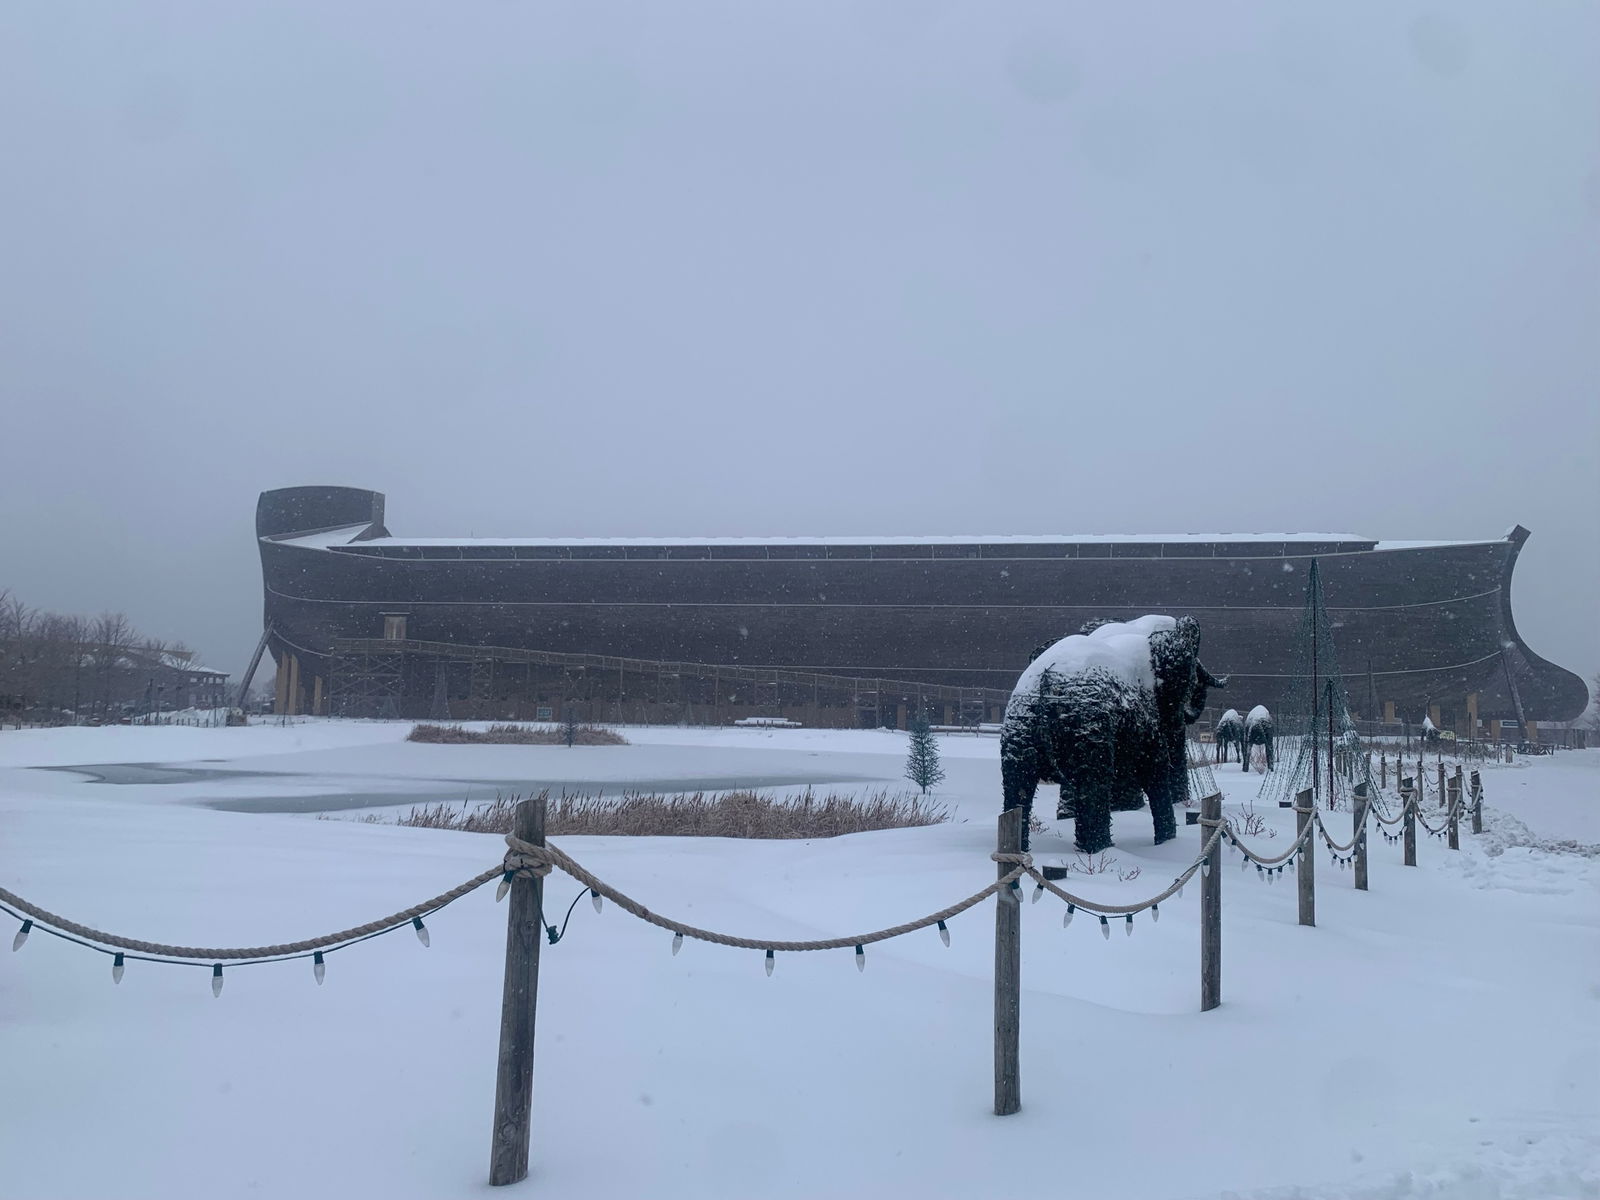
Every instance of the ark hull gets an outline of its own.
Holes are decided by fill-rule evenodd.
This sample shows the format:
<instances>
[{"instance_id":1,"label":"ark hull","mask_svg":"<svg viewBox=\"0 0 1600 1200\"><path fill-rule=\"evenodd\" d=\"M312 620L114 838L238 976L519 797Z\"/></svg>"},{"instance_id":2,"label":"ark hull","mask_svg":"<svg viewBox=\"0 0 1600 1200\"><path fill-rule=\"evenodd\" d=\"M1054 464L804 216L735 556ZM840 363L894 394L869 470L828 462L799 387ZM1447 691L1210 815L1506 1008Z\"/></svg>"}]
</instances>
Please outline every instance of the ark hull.
<instances>
[{"instance_id":1,"label":"ark hull","mask_svg":"<svg viewBox=\"0 0 1600 1200\"><path fill-rule=\"evenodd\" d=\"M1388 544L1342 535L1179 538L803 539L408 541L387 534L382 494L352 488L292 488L262 493L256 516L273 657L291 656L300 694L285 701L305 710L330 693L341 641L389 639L840 676L877 676L907 684L1008 691L1034 648L1096 617L1126 618L1153 612L1196 615L1204 629L1203 659L1213 673L1232 675L1227 705L1276 705L1288 689L1310 562L1317 558L1351 702L1418 721L1432 708L1449 728L1475 709L1479 719L1570 720L1587 702L1581 679L1535 655L1518 637L1509 602L1511 576L1527 530L1481 543Z\"/></svg>"}]
</instances>

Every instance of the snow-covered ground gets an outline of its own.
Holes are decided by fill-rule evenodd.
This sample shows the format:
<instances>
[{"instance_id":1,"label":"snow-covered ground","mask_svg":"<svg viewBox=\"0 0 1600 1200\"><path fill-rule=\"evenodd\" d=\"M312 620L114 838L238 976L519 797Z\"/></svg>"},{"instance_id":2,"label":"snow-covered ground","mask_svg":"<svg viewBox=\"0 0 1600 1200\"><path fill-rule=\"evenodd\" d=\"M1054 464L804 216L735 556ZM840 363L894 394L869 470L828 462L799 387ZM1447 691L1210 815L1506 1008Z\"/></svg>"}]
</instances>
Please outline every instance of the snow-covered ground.
<instances>
[{"instance_id":1,"label":"snow-covered ground","mask_svg":"<svg viewBox=\"0 0 1600 1200\"><path fill-rule=\"evenodd\" d=\"M1225 871L1224 1007L1198 1013L1198 888L1107 943L1090 920L1064 929L1054 900L1024 906L1023 1113L992 1116L992 902L952 921L949 949L930 932L871 947L863 975L848 952L781 956L768 979L759 954L690 943L674 958L668 936L617 911L580 905L541 969L532 1178L508 1193L546 1197L1000 1197L1035 1191L1090 1196L1539 1200L1600 1196L1600 861L1580 851L1600 839L1600 751L1484 769L1491 833L1455 852L1424 838L1417 871L1375 838L1369 894L1320 859L1318 928L1296 927L1293 887ZM0 950L0 1196L22 1200L273 1196L447 1200L485 1194L505 920L488 887L430 918L431 949L402 932L331 955L323 988L304 962L234 968L214 1001L206 969L132 964L116 987L105 957L36 933L18 954ZM497 838L210 807L343 797L353 803L487 796L520 782L604 786L900 787L905 738L890 732L631 729L626 747L427 746L404 743L405 724L314 722L235 729L114 727L0 733L0 885L88 924L172 942L243 944L309 936L386 914L482 870L502 853ZM989 882L999 778L994 738L942 738L951 824L812 842L565 839L568 852L653 908L727 931L801 939L880 927L936 908ZM1197 829L1153 848L1148 812L1116 816L1116 875L1074 876L1075 891L1128 901L1159 890L1195 854ZM36 767L153 763L125 784ZM1219 767L1230 810L1251 798L1258 777ZM1286 845L1288 813L1257 808L1276 835L1264 848ZM563 913L578 888L556 875L548 907ZM1040 857L1071 858L1060 837L1036 839Z\"/></svg>"}]
</instances>

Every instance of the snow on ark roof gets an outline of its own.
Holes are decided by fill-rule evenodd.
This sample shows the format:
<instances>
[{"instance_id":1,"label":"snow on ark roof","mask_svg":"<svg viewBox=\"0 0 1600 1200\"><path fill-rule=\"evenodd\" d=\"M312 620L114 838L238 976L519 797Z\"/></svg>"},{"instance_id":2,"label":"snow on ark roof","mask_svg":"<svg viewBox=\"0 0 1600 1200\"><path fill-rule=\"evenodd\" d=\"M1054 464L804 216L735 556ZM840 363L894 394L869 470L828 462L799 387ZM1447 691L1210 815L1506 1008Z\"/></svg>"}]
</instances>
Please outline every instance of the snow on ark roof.
<instances>
[{"instance_id":1,"label":"snow on ark roof","mask_svg":"<svg viewBox=\"0 0 1600 1200\"><path fill-rule=\"evenodd\" d=\"M633 546L902 545L940 544L945 545L1067 544L1086 543L1129 544L1189 543L1194 544L1273 542L1358 543L1365 546L1374 544L1371 539L1348 533L1183 533L1179 534L1013 534L995 535L691 536L474 538L382 537L362 540L362 546L468 547L473 546ZM278 540L309 547L343 545L368 526L361 524L309 533Z\"/></svg>"}]
</instances>

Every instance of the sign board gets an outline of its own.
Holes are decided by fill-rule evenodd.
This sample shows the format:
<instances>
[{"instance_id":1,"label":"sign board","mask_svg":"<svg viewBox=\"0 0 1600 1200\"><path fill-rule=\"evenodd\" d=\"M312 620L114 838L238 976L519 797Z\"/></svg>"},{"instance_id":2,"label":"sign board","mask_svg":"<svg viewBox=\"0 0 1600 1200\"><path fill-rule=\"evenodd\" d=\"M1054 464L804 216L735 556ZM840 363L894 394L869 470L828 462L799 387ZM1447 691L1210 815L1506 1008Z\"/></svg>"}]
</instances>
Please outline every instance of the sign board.
<instances>
[{"instance_id":1,"label":"sign board","mask_svg":"<svg viewBox=\"0 0 1600 1200\"><path fill-rule=\"evenodd\" d=\"M536 719L542 721L548 721L553 719L553 708L550 706L538 706L536 709Z\"/></svg>"}]
</instances>

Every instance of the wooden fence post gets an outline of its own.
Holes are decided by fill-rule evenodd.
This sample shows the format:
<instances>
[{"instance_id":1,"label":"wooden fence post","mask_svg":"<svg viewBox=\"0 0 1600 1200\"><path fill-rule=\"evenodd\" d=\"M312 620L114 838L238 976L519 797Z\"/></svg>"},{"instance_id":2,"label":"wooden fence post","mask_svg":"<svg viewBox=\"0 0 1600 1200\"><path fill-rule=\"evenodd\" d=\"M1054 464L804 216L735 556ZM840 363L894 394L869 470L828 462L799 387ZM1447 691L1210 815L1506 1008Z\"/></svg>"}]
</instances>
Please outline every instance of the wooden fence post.
<instances>
[{"instance_id":1,"label":"wooden fence post","mask_svg":"<svg viewBox=\"0 0 1600 1200\"><path fill-rule=\"evenodd\" d=\"M1303 926L1315 926L1315 849L1309 839L1296 863L1298 894L1298 923ZM1309 788L1297 793L1295 798L1296 830L1297 839L1305 834L1306 828L1314 819L1313 793Z\"/></svg>"},{"instance_id":2,"label":"wooden fence post","mask_svg":"<svg viewBox=\"0 0 1600 1200\"><path fill-rule=\"evenodd\" d=\"M1479 771L1474 770L1471 775L1472 813L1472 820L1471 829L1474 834L1481 834L1483 830L1482 809L1482 789Z\"/></svg>"},{"instance_id":3,"label":"wooden fence post","mask_svg":"<svg viewBox=\"0 0 1600 1200\"><path fill-rule=\"evenodd\" d=\"M1446 770L1441 758L1437 765L1437 778L1438 782L1437 801L1437 807L1443 807L1447 802L1447 787Z\"/></svg>"},{"instance_id":4,"label":"wooden fence post","mask_svg":"<svg viewBox=\"0 0 1600 1200\"><path fill-rule=\"evenodd\" d=\"M1356 890L1368 890L1367 828L1371 801L1367 784L1363 782L1355 785L1352 812L1354 886Z\"/></svg>"},{"instance_id":5,"label":"wooden fence post","mask_svg":"<svg viewBox=\"0 0 1600 1200\"><path fill-rule=\"evenodd\" d=\"M1417 867L1416 816L1416 793L1414 787L1414 781L1410 778L1405 778L1400 781L1401 796L1403 808L1404 866Z\"/></svg>"},{"instance_id":6,"label":"wooden fence post","mask_svg":"<svg viewBox=\"0 0 1600 1200\"><path fill-rule=\"evenodd\" d=\"M1448 786L1450 807L1448 811L1448 845L1451 850L1459 850L1459 804L1461 787L1459 779L1450 779Z\"/></svg>"},{"instance_id":7,"label":"wooden fence post","mask_svg":"<svg viewBox=\"0 0 1600 1200\"><path fill-rule=\"evenodd\" d=\"M1380 753L1380 787L1386 789L1387 787L1387 764L1386 753Z\"/></svg>"},{"instance_id":8,"label":"wooden fence post","mask_svg":"<svg viewBox=\"0 0 1600 1200\"><path fill-rule=\"evenodd\" d=\"M1000 890L996 897L994 1008L994 1060L995 1076L994 1109L996 1115L1009 1115L1020 1111L1019 1043L1020 1039L1020 943L1021 921L1020 888L1008 887ZM1003 811L999 819L997 849L1003 854L1021 851L1025 812L1021 807ZM1015 869L1016 863L998 862L998 879Z\"/></svg>"},{"instance_id":9,"label":"wooden fence post","mask_svg":"<svg viewBox=\"0 0 1600 1200\"><path fill-rule=\"evenodd\" d=\"M1219 840L1212 849L1209 859L1209 869L1202 868L1201 893L1201 1011L1208 1011L1219 1006L1221 1001L1221 888L1223 872L1223 841ZM1218 792L1205 797L1201 801L1201 822L1203 845L1220 829L1222 818L1222 795Z\"/></svg>"},{"instance_id":10,"label":"wooden fence post","mask_svg":"<svg viewBox=\"0 0 1600 1200\"><path fill-rule=\"evenodd\" d=\"M496 1186L518 1183L527 1176L530 1145L530 1119L538 971L542 934L542 879L515 877L510 884L505 966L492 1144L490 1184ZM512 830L518 839L544 846L546 802L543 794L515 806Z\"/></svg>"}]
</instances>

